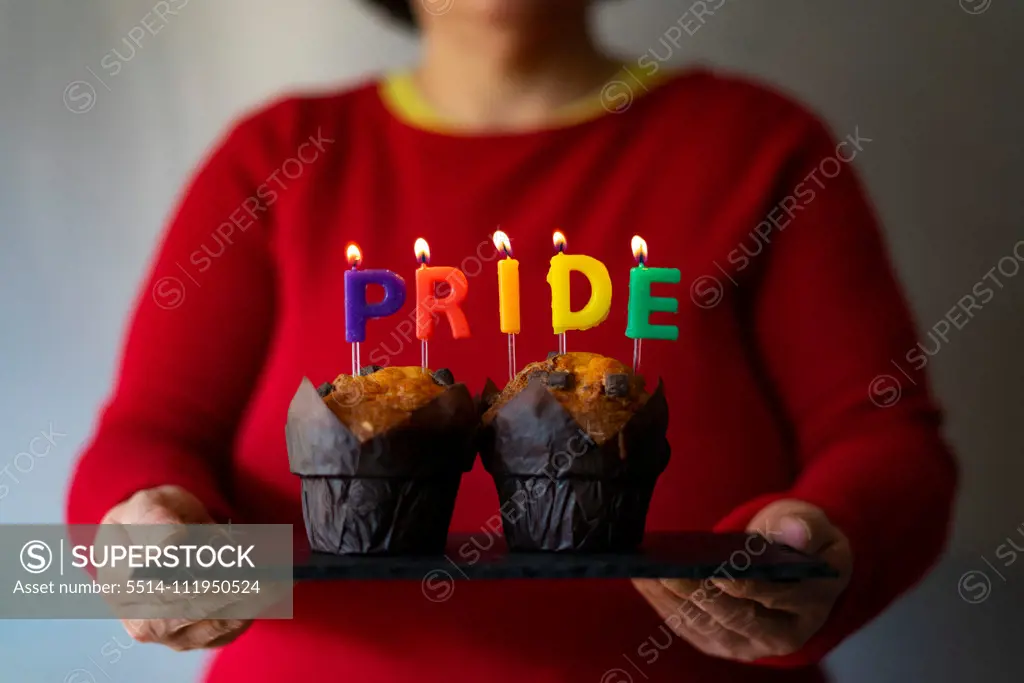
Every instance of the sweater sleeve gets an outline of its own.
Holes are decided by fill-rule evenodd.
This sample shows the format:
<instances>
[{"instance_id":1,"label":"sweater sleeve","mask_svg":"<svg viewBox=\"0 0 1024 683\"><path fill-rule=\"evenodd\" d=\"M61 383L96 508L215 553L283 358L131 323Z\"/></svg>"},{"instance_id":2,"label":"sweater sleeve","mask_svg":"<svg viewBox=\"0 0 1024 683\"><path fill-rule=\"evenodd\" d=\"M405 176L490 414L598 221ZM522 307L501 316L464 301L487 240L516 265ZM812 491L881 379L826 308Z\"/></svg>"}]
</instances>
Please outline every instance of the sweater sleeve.
<instances>
[{"instance_id":1,"label":"sweater sleeve","mask_svg":"<svg viewBox=\"0 0 1024 683\"><path fill-rule=\"evenodd\" d=\"M782 498L796 498L820 507L851 542L854 568L851 583L835 607L828 623L798 654L762 662L773 666L798 666L816 662L924 576L945 547L959 470L940 433L940 414L932 399L911 315L895 277L877 221L849 159L856 149L849 140L839 146L822 124L813 121L787 168L776 210L768 214L781 227L757 262L746 313L752 340L767 382L789 424L800 472L790 490L772 493L740 507L718 526L722 529L742 529L766 504Z\"/></svg>"},{"instance_id":2,"label":"sweater sleeve","mask_svg":"<svg viewBox=\"0 0 1024 683\"><path fill-rule=\"evenodd\" d=\"M274 274L268 234L268 207L250 160L260 155L259 138L250 131L253 119L246 119L224 138L195 174L167 228L134 307L113 392L101 414L90 441L77 463L67 498L67 517L70 523L95 524L109 509L138 491L161 485L178 485L196 495L219 522L231 518L230 491L224 486L236 429L262 367L274 323Z\"/></svg>"}]
</instances>

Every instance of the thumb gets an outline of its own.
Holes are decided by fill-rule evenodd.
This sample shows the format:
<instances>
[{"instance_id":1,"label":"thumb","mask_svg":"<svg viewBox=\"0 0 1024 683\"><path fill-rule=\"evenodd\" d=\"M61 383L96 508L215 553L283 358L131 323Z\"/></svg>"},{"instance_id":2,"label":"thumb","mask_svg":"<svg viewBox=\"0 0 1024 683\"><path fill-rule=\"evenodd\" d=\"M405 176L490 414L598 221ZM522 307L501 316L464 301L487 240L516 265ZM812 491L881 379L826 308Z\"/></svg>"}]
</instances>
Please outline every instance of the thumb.
<instances>
[{"instance_id":1,"label":"thumb","mask_svg":"<svg viewBox=\"0 0 1024 683\"><path fill-rule=\"evenodd\" d=\"M112 522L123 525L123 529L133 545L170 545L187 536L185 515L181 514L180 505L176 505L176 497L173 492L160 489L149 489L137 493L127 501Z\"/></svg>"},{"instance_id":2,"label":"thumb","mask_svg":"<svg viewBox=\"0 0 1024 683\"><path fill-rule=\"evenodd\" d=\"M154 545L161 546L172 545L187 537L187 528L184 526L185 522L177 512L160 504L152 504L138 510L126 523L125 529L133 544L140 545Z\"/></svg>"},{"instance_id":3,"label":"thumb","mask_svg":"<svg viewBox=\"0 0 1024 683\"><path fill-rule=\"evenodd\" d=\"M835 540L835 533L825 513L819 507L797 500L781 500L768 505L757 514L747 526L747 531L760 534L772 542L786 545L807 553L815 553Z\"/></svg>"},{"instance_id":4,"label":"thumb","mask_svg":"<svg viewBox=\"0 0 1024 683\"><path fill-rule=\"evenodd\" d=\"M775 542L787 545L798 550L807 551L812 543L811 530L807 522L797 516L787 515L778 520L777 528L770 539Z\"/></svg>"}]
</instances>

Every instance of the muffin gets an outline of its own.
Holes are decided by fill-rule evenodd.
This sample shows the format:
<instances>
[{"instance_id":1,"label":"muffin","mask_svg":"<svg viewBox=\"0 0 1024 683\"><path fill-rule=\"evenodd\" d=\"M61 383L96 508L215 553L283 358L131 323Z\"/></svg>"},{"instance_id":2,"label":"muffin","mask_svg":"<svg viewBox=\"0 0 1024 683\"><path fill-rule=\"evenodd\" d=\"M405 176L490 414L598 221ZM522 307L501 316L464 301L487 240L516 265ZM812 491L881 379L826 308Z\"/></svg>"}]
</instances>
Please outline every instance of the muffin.
<instances>
[{"instance_id":1,"label":"muffin","mask_svg":"<svg viewBox=\"0 0 1024 683\"><path fill-rule=\"evenodd\" d=\"M644 379L616 360L593 353L551 354L548 359L527 365L501 392L485 391L480 446L482 461L494 479L501 504L504 531L510 550L605 552L630 552L642 542L646 517L655 482L668 463L670 451L667 440L668 412L661 382L653 393L646 392Z\"/></svg>"},{"instance_id":2,"label":"muffin","mask_svg":"<svg viewBox=\"0 0 1024 683\"><path fill-rule=\"evenodd\" d=\"M289 407L286 435L291 472L301 477L303 514L311 549L336 554L430 554L443 552L461 475L470 469L475 455L474 438L478 422L477 407L465 386L455 383L450 370L432 372L416 367L368 367L355 376L341 375L317 388L304 378Z\"/></svg>"}]
</instances>

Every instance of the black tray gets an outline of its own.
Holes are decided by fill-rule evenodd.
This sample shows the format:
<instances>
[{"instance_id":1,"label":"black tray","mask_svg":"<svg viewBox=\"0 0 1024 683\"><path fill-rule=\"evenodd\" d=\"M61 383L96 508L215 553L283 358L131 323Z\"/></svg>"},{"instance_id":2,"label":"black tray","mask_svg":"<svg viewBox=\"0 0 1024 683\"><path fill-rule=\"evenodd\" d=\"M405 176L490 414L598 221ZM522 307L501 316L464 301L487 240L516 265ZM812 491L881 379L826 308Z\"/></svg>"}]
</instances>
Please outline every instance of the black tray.
<instances>
[{"instance_id":1,"label":"black tray","mask_svg":"<svg viewBox=\"0 0 1024 683\"><path fill-rule=\"evenodd\" d=\"M676 532L646 534L641 550L632 554L593 554L538 552L507 552L503 539L481 533L449 536L445 554L428 556L343 556L318 553L299 547L293 572L295 580L423 580L425 576L444 572L454 579L616 579L636 577L651 578L743 578L777 582L836 577L838 573L825 563L782 544L769 544L762 538L743 533Z\"/></svg>"}]
</instances>

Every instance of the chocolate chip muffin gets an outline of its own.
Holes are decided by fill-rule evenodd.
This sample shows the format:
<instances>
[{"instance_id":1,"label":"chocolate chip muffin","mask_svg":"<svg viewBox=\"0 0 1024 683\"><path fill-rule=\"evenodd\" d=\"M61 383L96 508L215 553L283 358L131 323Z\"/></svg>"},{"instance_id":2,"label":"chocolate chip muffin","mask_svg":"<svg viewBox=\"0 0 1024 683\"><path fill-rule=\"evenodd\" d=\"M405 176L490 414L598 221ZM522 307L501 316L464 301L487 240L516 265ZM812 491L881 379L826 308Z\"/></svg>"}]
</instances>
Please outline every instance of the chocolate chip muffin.
<instances>
[{"instance_id":1,"label":"chocolate chip muffin","mask_svg":"<svg viewBox=\"0 0 1024 683\"><path fill-rule=\"evenodd\" d=\"M312 550L337 554L426 554L443 552L461 475L470 469L474 458L479 409L465 386L455 382L450 370L433 372L416 367L367 367L357 375L341 375L317 388L304 378L289 408L286 434L291 471L302 479L303 513Z\"/></svg>"},{"instance_id":2,"label":"chocolate chip muffin","mask_svg":"<svg viewBox=\"0 0 1024 683\"><path fill-rule=\"evenodd\" d=\"M654 393L647 393L644 380L617 360L592 353L551 354L546 360L528 364L501 392L485 392L480 443L482 461L494 479L499 496L506 540L512 550L631 552L642 542L647 511L656 479L667 465L670 451L666 436L669 414L660 381Z\"/></svg>"},{"instance_id":3,"label":"chocolate chip muffin","mask_svg":"<svg viewBox=\"0 0 1024 683\"><path fill-rule=\"evenodd\" d=\"M617 360L594 353L574 352L563 354L552 354L545 360L528 364L493 400L483 419L485 424L489 424L501 408L525 389L532 382L539 383L547 388L556 401L569 413L594 442L601 444L617 434L649 398L643 377L634 375L629 368Z\"/></svg>"},{"instance_id":4,"label":"chocolate chip muffin","mask_svg":"<svg viewBox=\"0 0 1024 683\"><path fill-rule=\"evenodd\" d=\"M449 370L441 370L436 373L417 367L390 367L368 366L363 368L357 376L342 374L329 383L322 384L318 390L328 408L363 442L408 420L413 412L435 399L454 383Z\"/></svg>"}]
</instances>

